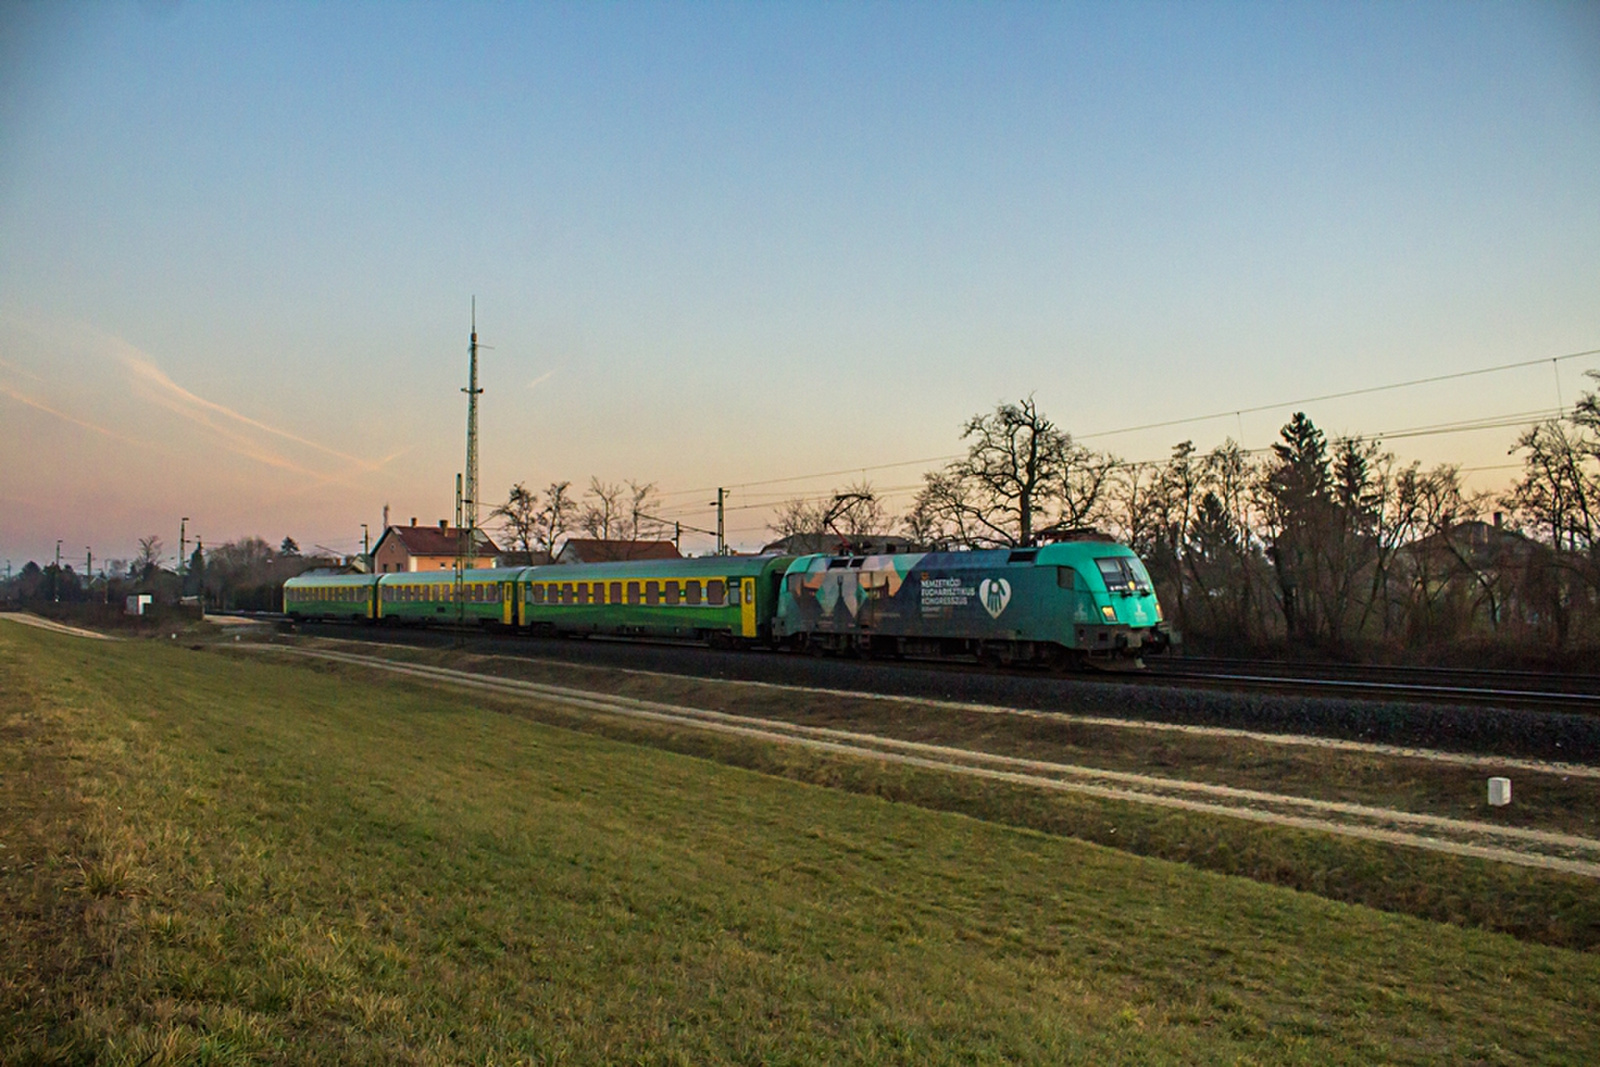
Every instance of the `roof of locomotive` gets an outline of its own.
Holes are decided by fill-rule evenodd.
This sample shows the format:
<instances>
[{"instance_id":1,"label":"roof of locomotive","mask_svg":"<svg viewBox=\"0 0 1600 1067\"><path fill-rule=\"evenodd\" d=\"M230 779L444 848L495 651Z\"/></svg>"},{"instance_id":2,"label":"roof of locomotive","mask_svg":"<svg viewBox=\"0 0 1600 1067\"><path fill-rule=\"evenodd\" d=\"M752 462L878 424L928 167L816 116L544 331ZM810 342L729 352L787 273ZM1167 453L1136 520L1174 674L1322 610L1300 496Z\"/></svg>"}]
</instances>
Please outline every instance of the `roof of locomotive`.
<instances>
[{"instance_id":1,"label":"roof of locomotive","mask_svg":"<svg viewBox=\"0 0 1600 1067\"><path fill-rule=\"evenodd\" d=\"M819 560L835 565L829 569L862 568L867 561L893 560L897 570L908 571L915 567L936 567L943 570L985 569L1008 565L1063 566L1083 565L1094 559L1119 556L1138 558L1128 546L1113 541L1069 541L1027 548L1004 548L955 551L899 553L889 555L844 556L824 553L795 557L788 570L799 574L811 570Z\"/></svg>"}]
</instances>

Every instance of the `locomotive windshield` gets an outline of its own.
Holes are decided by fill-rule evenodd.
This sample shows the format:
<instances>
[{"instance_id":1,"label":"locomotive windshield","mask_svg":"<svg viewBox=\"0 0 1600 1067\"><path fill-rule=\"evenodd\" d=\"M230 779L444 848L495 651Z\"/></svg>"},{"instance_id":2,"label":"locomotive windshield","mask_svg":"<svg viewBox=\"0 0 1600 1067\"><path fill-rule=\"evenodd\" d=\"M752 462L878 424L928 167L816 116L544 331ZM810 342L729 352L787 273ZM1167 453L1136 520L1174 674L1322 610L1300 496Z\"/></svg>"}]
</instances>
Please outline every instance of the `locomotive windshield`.
<instances>
[{"instance_id":1,"label":"locomotive windshield","mask_svg":"<svg viewBox=\"0 0 1600 1067\"><path fill-rule=\"evenodd\" d=\"M1097 558L1096 562L1108 591L1127 593L1149 593L1152 588L1151 581L1141 562L1134 557Z\"/></svg>"}]
</instances>

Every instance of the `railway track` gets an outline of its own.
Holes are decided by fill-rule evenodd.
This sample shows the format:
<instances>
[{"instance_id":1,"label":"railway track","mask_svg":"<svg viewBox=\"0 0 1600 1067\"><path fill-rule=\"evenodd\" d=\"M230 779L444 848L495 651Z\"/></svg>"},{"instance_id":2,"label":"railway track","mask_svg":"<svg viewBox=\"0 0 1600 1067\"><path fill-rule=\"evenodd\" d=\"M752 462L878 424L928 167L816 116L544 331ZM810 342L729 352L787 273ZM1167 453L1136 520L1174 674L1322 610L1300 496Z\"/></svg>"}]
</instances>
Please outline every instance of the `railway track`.
<instances>
[{"instance_id":1,"label":"railway track","mask_svg":"<svg viewBox=\"0 0 1600 1067\"><path fill-rule=\"evenodd\" d=\"M1063 688L1095 684L1144 689L1186 689L1202 691L1555 712L1600 717L1600 677L1435 668L1338 665L1300 665L1271 661L1160 658L1151 660L1143 672L1084 673L1058 676L1031 670L983 667L972 663L929 660L869 661L836 660L832 662L897 671L913 670L935 675L982 676L1050 681ZM553 639L471 631L467 638L474 646L488 641L498 650L522 648L539 655L625 663L634 655L626 650L683 650L681 667L658 663L657 669L677 669L680 673L728 675L719 665L748 663L749 653L710 650L694 644L665 641L632 641ZM389 642L433 644L455 640L458 635L446 630L420 631L309 622L298 627L302 632ZM657 662L661 656L640 652ZM747 673L735 666L733 674Z\"/></svg>"},{"instance_id":2,"label":"railway track","mask_svg":"<svg viewBox=\"0 0 1600 1067\"><path fill-rule=\"evenodd\" d=\"M1147 664L1154 672L1174 671L1208 675L1237 675L1291 679L1318 679L1393 684L1585 695L1600 695L1600 675L1563 672L1380 664L1355 664L1205 657L1161 657L1148 659Z\"/></svg>"},{"instance_id":3,"label":"railway track","mask_svg":"<svg viewBox=\"0 0 1600 1067\"><path fill-rule=\"evenodd\" d=\"M1235 663L1220 662L1193 664L1183 659L1156 663L1138 680L1143 684L1167 684L1268 693L1288 693L1382 700L1561 711L1600 716L1600 681L1579 676L1562 684L1554 681L1543 684L1518 672L1497 673L1478 671L1456 673L1443 669L1415 668L1352 668L1323 672L1320 667L1302 672L1281 664Z\"/></svg>"}]
</instances>

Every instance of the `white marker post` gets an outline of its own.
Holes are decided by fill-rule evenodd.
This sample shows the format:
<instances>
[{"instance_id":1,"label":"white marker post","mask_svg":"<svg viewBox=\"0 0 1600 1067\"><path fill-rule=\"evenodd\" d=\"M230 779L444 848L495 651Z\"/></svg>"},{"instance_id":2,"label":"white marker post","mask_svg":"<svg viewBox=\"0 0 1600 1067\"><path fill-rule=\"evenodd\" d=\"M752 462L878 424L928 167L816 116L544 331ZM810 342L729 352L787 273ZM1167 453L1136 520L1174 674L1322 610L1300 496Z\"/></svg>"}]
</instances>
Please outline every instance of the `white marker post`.
<instances>
[{"instance_id":1,"label":"white marker post","mask_svg":"<svg viewBox=\"0 0 1600 1067\"><path fill-rule=\"evenodd\" d=\"M1503 777L1490 777L1488 781L1488 803L1492 806L1505 806L1511 804L1511 782L1509 778Z\"/></svg>"}]
</instances>

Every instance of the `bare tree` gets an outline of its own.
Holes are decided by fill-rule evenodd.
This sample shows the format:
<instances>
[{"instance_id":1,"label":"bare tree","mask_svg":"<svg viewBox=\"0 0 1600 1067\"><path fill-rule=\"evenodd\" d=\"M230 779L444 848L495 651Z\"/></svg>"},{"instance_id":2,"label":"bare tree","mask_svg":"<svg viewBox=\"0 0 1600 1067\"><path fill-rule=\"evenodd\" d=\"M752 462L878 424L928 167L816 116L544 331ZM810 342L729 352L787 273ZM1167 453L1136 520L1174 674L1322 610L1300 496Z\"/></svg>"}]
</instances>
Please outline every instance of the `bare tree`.
<instances>
[{"instance_id":1,"label":"bare tree","mask_svg":"<svg viewBox=\"0 0 1600 1067\"><path fill-rule=\"evenodd\" d=\"M1094 519L1103 504L1115 461L1079 445L1042 414L1031 396L1019 402L999 404L993 413L974 415L965 425L962 437L969 442L967 456L927 476L906 525L971 544L1031 545L1044 533L1080 526Z\"/></svg>"},{"instance_id":2,"label":"bare tree","mask_svg":"<svg viewBox=\"0 0 1600 1067\"><path fill-rule=\"evenodd\" d=\"M798 535L814 535L822 533L824 529L823 513L825 507L815 498L796 497L788 500L779 505L772 520L768 525L768 529L779 538L786 538Z\"/></svg>"},{"instance_id":3,"label":"bare tree","mask_svg":"<svg viewBox=\"0 0 1600 1067\"><path fill-rule=\"evenodd\" d=\"M233 606L242 592L271 585L273 581L272 566L274 555L271 545L261 537L247 537L225 544L210 551L204 575L204 588L216 603L225 607Z\"/></svg>"},{"instance_id":4,"label":"bare tree","mask_svg":"<svg viewBox=\"0 0 1600 1067\"><path fill-rule=\"evenodd\" d=\"M620 526L624 511L622 502L623 490L619 484L602 482L598 477L591 477L578 522L579 527L592 538L611 540L615 534L618 539L632 539L621 536Z\"/></svg>"},{"instance_id":5,"label":"bare tree","mask_svg":"<svg viewBox=\"0 0 1600 1067\"><path fill-rule=\"evenodd\" d=\"M660 509L659 494L654 483L640 483L630 479L627 483L627 499L622 540L645 540L659 538L664 535L667 524L653 515Z\"/></svg>"},{"instance_id":6,"label":"bare tree","mask_svg":"<svg viewBox=\"0 0 1600 1067\"><path fill-rule=\"evenodd\" d=\"M490 521L500 520L500 529L508 538L514 549L523 552L532 552L537 538L539 506L538 494L527 489L524 483L518 482L511 489L505 502L495 507L490 514Z\"/></svg>"},{"instance_id":7,"label":"bare tree","mask_svg":"<svg viewBox=\"0 0 1600 1067\"><path fill-rule=\"evenodd\" d=\"M566 481L552 483L546 490L535 514L533 530L535 544L547 552L554 553L556 544L569 530L577 513L577 504L570 494L571 483Z\"/></svg>"},{"instance_id":8,"label":"bare tree","mask_svg":"<svg viewBox=\"0 0 1600 1067\"><path fill-rule=\"evenodd\" d=\"M901 527L908 536L919 543L942 547L973 544L978 540L974 528L976 511L967 482L957 474L948 470L925 473L923 487L916 496L911 510L902 520Z\"/></svg>"},{"instance_id":9,"label":"bare tree","mask_svg":"<svg viewBox=\"0 0 1600 1067\"><path fill-rule=\"evenodd\" d=\"M1518 440L1514 451L1524 451L1524 476L1502 501L1527 523L1546 534L1554 548L1571 552L1585 551L1595 547L1600 526L1600 477L1587 469L1586 459L1600 457L1600 440L1588 441L1583 422L1577 422L1571 430L1560 420L1550 420L1528 429ZM1593 405L1593 393L1584 399Z\"/></svg>"},{"instance_id":10,"label":"bare tree","mask_svg":"<svg viewBox=\"0 0 1600 1067\"><path fill-rule=\"evenodd\" d=\"M162 540L158 535L153 534L139 539L139 550L133 564L134 571L138 577L148 579L159 565L164 548Z\"/></svg>"}]
</instances>

